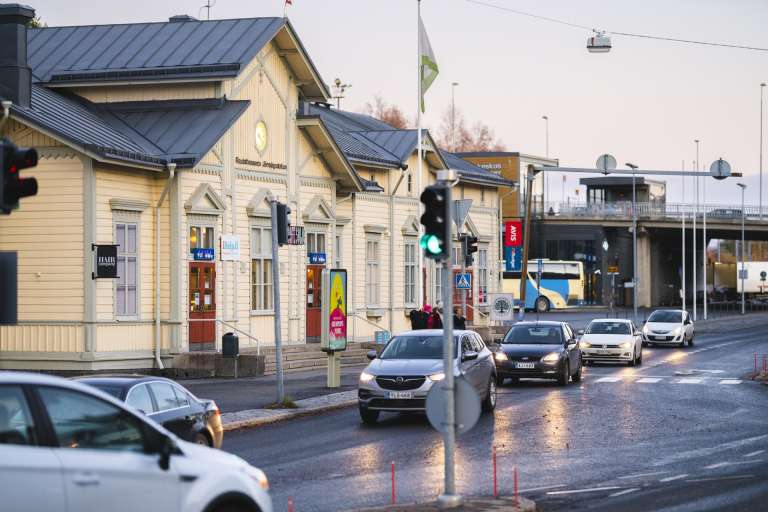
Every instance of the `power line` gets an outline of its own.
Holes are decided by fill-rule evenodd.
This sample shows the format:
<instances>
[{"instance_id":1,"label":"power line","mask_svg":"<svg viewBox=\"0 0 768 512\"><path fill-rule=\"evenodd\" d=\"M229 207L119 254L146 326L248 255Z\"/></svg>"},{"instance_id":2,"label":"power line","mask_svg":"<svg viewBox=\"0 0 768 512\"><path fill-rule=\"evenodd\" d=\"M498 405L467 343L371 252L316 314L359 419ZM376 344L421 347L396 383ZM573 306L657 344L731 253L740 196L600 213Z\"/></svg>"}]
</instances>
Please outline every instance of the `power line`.
<instances>
[{"instance_id":1,"label":"power line","mask_svg":"<svg viewBox=\"0 0 768 512\"><path fill-rule=\"evenodd\" d=\"M691 40L662 36L649 35L606 30L599 30L591 27L554 18L539 15L479 0L466 0L466 2L491 8L523 16L568 26L592 31L599 34L606 33L623 36L683 43L739 49L768 52L768 48L717 42Z\"/></svg>"}]
</instances>

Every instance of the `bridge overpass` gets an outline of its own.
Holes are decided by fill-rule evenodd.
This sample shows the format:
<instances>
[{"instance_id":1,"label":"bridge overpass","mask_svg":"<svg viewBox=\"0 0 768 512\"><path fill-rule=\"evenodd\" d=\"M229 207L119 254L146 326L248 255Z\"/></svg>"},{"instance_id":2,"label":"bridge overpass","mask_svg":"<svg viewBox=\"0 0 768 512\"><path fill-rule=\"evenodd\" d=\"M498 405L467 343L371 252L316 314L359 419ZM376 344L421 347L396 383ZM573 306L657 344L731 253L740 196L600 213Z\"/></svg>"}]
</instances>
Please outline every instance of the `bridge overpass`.
<instances>
[{"instance_id":1,"label":"bridge overpass","mask_svg":"<svg viewBox=\"0 0 768 512\"><path fill-rule=\"evenodd\" d=\"M579 259L584 261L587 280L585 293L588 299L606 304L613 293L616 304L631 305L631 289L624 289L622 284L632 279L632 202L613 202L608 203L556 203L538 204L532 217L533 227L531 258L542 257L553 259ZM685 215L686 245L686 286L689 303L693 296L693 218L696 217L697 288L700 298L703 291L702 252L704 207L687 204L655 202L637 203L638 232L638 306L645 307L679 304L682 285L682 220ZM742 206L709 203L706 207L707 217L707 242L714 239L741 240ZM746 206L744 210L745 240L768 241L768 208L764 208L762 221L758 207ZM620 269L613 288L607 274L609 266L616 266ZM603 241L608 241L609 251L602 250Z\"/></svg>"}]
</instances>

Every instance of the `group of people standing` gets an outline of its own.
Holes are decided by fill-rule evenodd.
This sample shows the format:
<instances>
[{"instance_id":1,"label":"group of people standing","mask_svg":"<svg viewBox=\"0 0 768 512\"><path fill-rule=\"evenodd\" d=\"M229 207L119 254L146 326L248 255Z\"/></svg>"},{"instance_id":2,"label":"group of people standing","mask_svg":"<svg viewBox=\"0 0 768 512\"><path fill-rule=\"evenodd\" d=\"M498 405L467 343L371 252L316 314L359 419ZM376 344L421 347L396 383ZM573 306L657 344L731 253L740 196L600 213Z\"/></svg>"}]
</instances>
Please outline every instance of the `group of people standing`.
<instances>
[{"instance_id":1,"label":"group of people standing","mask_svg":"<svg viewBox=\"0 0 768 512\"><path fill-rule=\"evenodd\" d=\"M442 313L442 309L438 307L434 308L427 304L418 310L412 310L409 315L411 326L413 330L430 329L443 329ZM460 307L454 309L453 325L454 329L461 330L466 329L466 319L461 313Z\"/></svg>"}]
</instances>

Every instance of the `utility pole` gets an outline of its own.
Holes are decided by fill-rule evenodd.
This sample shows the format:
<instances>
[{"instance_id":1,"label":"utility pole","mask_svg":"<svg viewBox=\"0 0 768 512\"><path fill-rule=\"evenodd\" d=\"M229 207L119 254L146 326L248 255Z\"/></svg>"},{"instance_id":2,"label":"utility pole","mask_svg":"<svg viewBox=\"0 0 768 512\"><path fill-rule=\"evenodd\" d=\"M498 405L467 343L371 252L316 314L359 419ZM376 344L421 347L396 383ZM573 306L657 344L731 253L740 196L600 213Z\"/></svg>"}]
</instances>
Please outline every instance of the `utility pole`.
<instances>
[{"instance_id":1,"label":"utility pole","mask_svg":"<svg viewBox=\"0 0 768 512\"><path fill-rule=\"evenodd\" d=\"M759 180L759 219L762 220L763 216L763 143L764 139L763 132L764 125L763 116L764 91L767 83L761 83L760 86L760 140L759 145L760 149L759 172L760 179Z\"/></svg>"},{"instance_id":2,"label":"utility pole","mask_svg":"<svg viewBox=\"0 0 768 512\"><path fill-rule=\"evenodd\" d=\"M697 319L697 254L696 250L697 242L697 228L696 228L698 209L698 176L697 174L699 169L698 154L697 156L694 172L692 177L693 181L694 197L694 204L692 226L692 277L693 299L693 317L695 322Z\"/></svg>"},{"instance_id":3,"label":"utility pole","mask_svg":"<svg viewBox=\"0 0 768 512\"><path fill-rule=\"evenodd\" d=\"M534 177L534 171L532 166L529 166L527 170L525 190L526 190L526 205L523 234L523 250L520 281L520 298L519 321L524 321L526 300L526 292L528 280L528 264L530 241L531 235L530 231L531 223L532 189L532 184Z\"/></svg>"},{"instance_id":4,"label":"utility pole","mask_svg":"<svg viewBox=\"0 0 768 512\"><path fill-rule=\"evenodd\" d=\"M637 212L636 189L636 176L635 172L638 166L631 163L624 164L632 169L632 221L633 243L633 316L634 323L637 323L638 314L637 293L637 260L638 256L637 245Z\"/></svg>"},{"instance_id":5,"label":"utility pole","mask_svg":"<svg viewBox=\"0 0 768 512\"><path fill-rule=\"evenodd\" d=\"M682 187L682 205L681 209L682 227L682 297L682 309L686 311L686 246L685 223L686 214L685 211L685 179L684 175L681 179ZM683 159L681 169L685 171L685 163Z\"/></svg>"},{"instance_id":6,"label":"utility pole","mask_svg":"<svg viewBox=\"0 0 768 512\"><path fill-rule=\"evenodd\" d=\"M451 151L456 153L457 149L456 147L455 132L455 88L459 85L458 82L452 82L451 95Z\"/></svg>"},{"instance_id":7,"label":"utility pole","mask_svg":"<svg viewBox=\"0 0 768 512\"><path fill-rule=\"evenodd\" d=\"M280 287L280 283L278 231L278 203L275 199L270 202L271 220L272 262L274 324L276 359L277 389L277 403L282 403L285 398L282 359L281 320Z\"/></svg>"},{"instance_id":8,"label":"utility pole","mask_svg":"<svg viewBox=\"0 0 768 512\"><path fill-rule=\"evenodd\" d=\"M744 196L746 185L742 183L737 183L741 190L741 244L740 252L741 268L739 277L741 281L741 314L745 315L745 282L746 274L744 253L745 247L745 219L744 200Z\"/></svg>"}]
</instances>

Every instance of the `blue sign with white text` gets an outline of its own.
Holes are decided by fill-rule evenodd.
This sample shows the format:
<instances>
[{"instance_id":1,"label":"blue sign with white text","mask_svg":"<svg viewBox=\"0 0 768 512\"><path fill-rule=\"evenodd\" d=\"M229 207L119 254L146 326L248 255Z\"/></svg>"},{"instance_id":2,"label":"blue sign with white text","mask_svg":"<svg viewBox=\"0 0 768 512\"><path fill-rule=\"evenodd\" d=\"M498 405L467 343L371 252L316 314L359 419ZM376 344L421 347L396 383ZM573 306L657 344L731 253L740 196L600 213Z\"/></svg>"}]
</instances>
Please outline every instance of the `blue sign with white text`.
<instances>
[{"instance_id":1,"label":"blue sign with white text","mask_svg":"<svg viewBox=\"0 0 768 512\"><path fill-rule=\"evenodd\" d=\"M458 289L471 290L471 281L472 275L469 273L459 273L455 275L455 288Z\"/></svg>"},{"instance_id":2,"label":"blue sign with white text","mask_svg":"<svg viewBox=\"0 0 768 512\"><path fill-rule=\"evenodd\" d=\"M326 253L309 253L309 263L312 264L325 264L326 262Z\"/></svg>"},{"instance_id":3,"label":"blue sign with white text","mask_svg":"<svg viewBox=\"0 0 768 512\"><path fill-rule=\"evenodd\" d=\"M215 250L212 248L195 248L191 250L193 259L195 261L214 261L215 257Z\"/></svg>"},{"instance_id":4,"label":"blue sign with white text","mask_svg":"<svg viewBox=\"0 0 768 512\"><path fill-rule=\"evenodd\" d=\"M522 247L505 247L504 249L505 271L510 272L521 271L522 267Z\"/></svg>"}]
</instances>

